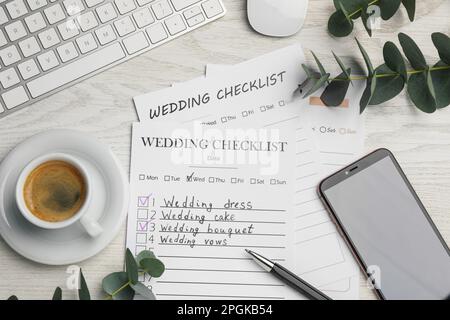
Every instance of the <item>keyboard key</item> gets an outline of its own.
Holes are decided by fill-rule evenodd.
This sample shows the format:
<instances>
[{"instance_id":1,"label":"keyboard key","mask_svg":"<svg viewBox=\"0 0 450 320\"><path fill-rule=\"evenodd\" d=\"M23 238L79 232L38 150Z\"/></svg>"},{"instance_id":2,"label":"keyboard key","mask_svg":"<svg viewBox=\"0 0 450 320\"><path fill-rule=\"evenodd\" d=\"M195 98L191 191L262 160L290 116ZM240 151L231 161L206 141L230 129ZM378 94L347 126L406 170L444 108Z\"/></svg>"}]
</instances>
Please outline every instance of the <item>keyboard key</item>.
<instances>
[{"instance_id":1,"label":"keyboard key","mask_svg":"<svg viewBox=\"0 0 450 320\"><path fill-rule=\"evenodd\" d=\"M46 49L55 45L59 43L60 41L56 32L54 28L50 28L50 29L44 31L38 34L38 36L41 42L44 49Z\"/></svg>"},{"instance_id":2,"label":"keyboard key","mask_svg":"<svg viewBox=\"0 0 450 320\"><path fill-rule=\"evenodd\" d=\"M6 5L6 7L12 19L15 19L24 15L27 13L28 13L28 11L23 1L24 0L13 0L15 1L8 2Z\"/></svg>"},{"instance_id":3,"label":"keyboard key","mask_svg":"<svg viewBox=\"0 0 450 320\"><path fill-rule=\"evenodd\" d=\"M192 5L193 4L200 2L202 0L171 0L172 3L176 11L179 11L188 7Z\"/></svg>"},{"instance_id":4,"label":"keyboard key","mask_svg":"<svg viewBox=\"0 0 450 320\"><path fill-rule=\"evenodd\" d=\"M2 30L0 30L0 47L1 47L7 44L8 42L5 36L4 35Z\"/></svg>"},{"instance_id":5,"label":"keyboard key","mask_svg":"<svg viewBox=\"0 0 450 320\"><path fill-rule=\"evenodd\" d=\"M46 5L47 5L47 0L27 0L27 2L31 10L33 10L33 11L42 7Z\"/></svg>"},{"instance_id":6,"label":"keyboard key","mask_svg":"<svg viewBox=\"0 0 450 320\"><path fill-rule=\"evenodd\" d=\"M190 8L183 12L184 17L187 19L189 19L197 15L202 13L202 12L199 6L195 6L195 7Z\"/></svg>"},{"instance_id":7,"label":"keyboard key","mask_svg":"<svg viewBox=\"0 0 450 320\"><path fill-rule=\"evenodd\" d=\"M140 10L134 13L133 12L133 17L136 23L139 28L142 28L149 25L155 21L149 9L148 8L144 8Z\"/></svg>"},{"instance_id":8,"label":"keyboard key","mask_svg":"<svg viewBox=\"0 0 450 320\"><path fill-rule=\"evenodd\" d=\"M223 9L219 1L217 0L208 0L202 3L202 7L205 12L207 17L210 18L211 18L220 14L223 13Z\"/></svg>"},{"instance_id":9,"label":"keyboard key","mask_svg":"<svg viewBox=\"0 0 450 320\"><path fill-rule=\"evenodd\" d=\"M136 9L136 7L133 0L116 0L114 1L118 9L119 13L123 15L124 14Z\"/></svg>"},{"instance_id":10,"label":"keyboard key","mask_svg":"<svg viewBox=\"0 0 450 320\"><path fill-rule=\"evenodd\" d=\"M141 50L149 46L149 44L143 32L139 32L123 40L126 49L129 54L132 54Z\"/></svg>"},{"instance_id":11,"label":"keyboard key","mask_svg":"<svg viewBox=\"0 0 450 320\"><path fill-rule=\"evenodd\" d=\"M5 25L5 30L8 36L11 41L14 41L21 38L26 36L28 34L27 33L23 24L22 21L18 20L6 26Z\"/></svg>"},{"instance_id":12,"label":"keyboard key","mask_svg":"<svg viewBox=\"0 0 450 320\"><path fill-rule=\"evenodd\" d=\"M60 33L63 40L66 40L78 35L79 33L78 27L73 19L70 19L58 25L58 29Z\"/></svg>"},{"instance_id":13,"label":"keyboard key","mask_svg":"<svg viewBox=\"0 0 450 320\"><path fill-rule=\"evenodd\" d=\"M54 24L65 19L65 15L62 8L60 4L56 4L46 9L45 8L44 13L48 20L50 24Z\"/></svg>"},{"instance_id":14,"label":"keyboard key","mask_svg":"<svg viewBox=\"0 0 450 320\"><path fill-rule=\"evenodd\" d=\"M67 13L71 16L78 14L85 10L85 8L81 0L64 0L63 3Z\"/></svg>"},{"instance_id":15,"label":"keyboard key","mask_svg":"<svg viewBox=\"0 0 450 320\"><path fill-rule=\"evenodd\" d=\"M119 36L123 36L135 31L135 28L129 16L126 17L120 20L114 22L115 27L119 35Z\"/></svg>"},{"instance_id":16,"label":"keyboard key","mask_svg":"<svg viewBox=\"0 0 450 320\"><path fill-rule=\"evenodd\" d=\"M4 65L7 66L8 66L20 60L20 55L15 45L11 45L11 46L5 48L0 51L0 58L1 58Z\"/></svg>"},{"instance_id":17,"label":"keyboard key","mask_svg":"<svg viewBox=\"0 0 450 320\"><path fill-rule=\"evenodd\" d=\"M201 13L193 17L188 19L187 22L190 27L192 27L205 21L204 15Z\"/></svg>"},{"instance_id":18,"label":"keyboard key","mask_svg":"<svg viewBox=\"0 0 450 320\"><path fill-rule=\"evenodd\" d=\"M168 36L162 24L160 23L157 24L152 26L146 29L146 31L152 43L155 44L167 38Z\"/></svg>"},{"instance_id":19,"label":"keyboard key","mask_svg":"<svg viewBox=\"0 0 450 320\"><path fill-rule=\"evenodd\" d=\"M100 44L103 45L104 45L113 41L116 39L116 36L112 27L110 26L112 25L107 25L103 27L96 30L95 32Z\"/></svg>"},{"instance_id":20,"label":"keyboard key","mask_svg":"<svg viewBox=\"0 0 450 320\"><path fill-rule=\"evenodd\" d=\"M33 55L39 52L40 50L39 45L35 37L31 37L19 42L19 46L21 50L24 57L28 57Z\"/></svg>"},{"instance_id":21,"label":"keyboard key","mask_svg":"<svg viewBox=\"0 0 450 320\"><path fill-rule=\"evenodd\" d=\"M98 15L101 22L104 23L116 18L117 16L117 14L112 4L110 3L108 3L96 9L96 11Z\"/></svg>"},{"instance_id":22,"label":"keyboard key","mask_svg":"<svg viewBox=\"0 0 450 320\"><path fill-rule=\"evenodd\" d=\"M93 7L105 1L103 0L85 0L87 6L89 7Z\"/></svg>"},{"instance_id":23,"label":"keyboard key","mask_svg":"<svg viewBox=\"0 0 450 320\"><path fill-rule=\"evenodd\" d=\"M0 82L5 89L6 89L20 82L19 78L14 68L11 68L4 71L0 72Z\"/></svg>"},{"instance_id":24,"label":"keyboard key","mask_svg":"<svg viewBox=\"0 0 450 320\"><path fill-rule=\"evenodd\" d=\"M0 25L4 24L9 21L9 20L3 8L4 7L0 7Z\"/></svg>"},{"instance_id":25,"label":"keyboard key","mask_svg":"<svg viewBox=\"0 0 450 320\"><path fill-rule=\"evenodd\" d=\"M139 6L143 6L155 0L137 0L137 2Z\"/></svg>"},{"instance_id":26,"label":"keyboard key","mask_svg":"<svg viewBox=\"0 0 450 320\"><path fill-rule=\"evenodd\" d=\"M39 74L39 70L37 66L37 65L33 59L31 59L19 64L18 63L18 68L21 75L24 80L26 80L38 74Z\"/></svg>"},{"instance_id":27,"label":"keyboard key","mask_svg":"<svg viewBox=\"0 0 450 320\"><path fill-rule=\"evenodd\" d=\"M99 25L96 18L95 17L93 12L88 12L84 14L83 14L79 17L78 21L83 32L85 32Z\"/></svg>"},{"instance_id":28,"label":"keyboard key","mask_svg":"<svg viewBox=\"0 0 450 320\"><path fill-rule=\"evenodd\" d=\"M152 9L155 15L158 20L162 19L172 14L173 12L167 0L161 0L151 6Z\"/></svg>"},{"instance_id":29,"label":"keyboard key","mask_svg":"<svg viewBox=\"0 0 450 320\"><path fill-rule=\"evenodd\" d=\"M174 35L182 31L186 30L186 26L181 16L182 15L176 15L174 16L169 18L165 20L165 23L168 30L171 35Z\"/></svg>"},{"instance_id":30,"label":"keyboard key","mask_svg":"<svg viewBox=\"0 0 450 320\"><path fill-rule=\"evenodd\" d=\"M29 30L33 33L42 29L45 28L46 24L42 15L40 12L38 12L36 13L26 17L25 20L25 22Z\"/></svg>"},{"instance_id":31,"label":"keyboard key","mask_svg":"<svg viewBox=\"0 0 450 320\"><path fill-rule=\"evenodd\" d=\"M62 86L91 73L99 69L107 66L125 57L125 55L119 43L116 43L101 49L93 53L73 62L63 66L54 71L44 75L34 80L30 81L27 85L32 97L37 97L42 95Z\"/></svg>"},{"instance_id":32,"label":"keyboard key","mask_svg":"<svg viewBox=\"0 0 450 320\"><path fill-rule=\"evenodd\" d=\"M4 112L5 111L0 101L0 114Z\"/></svg>"},{"instance_id":33,"label":"keyboard key","mask_svg":"<svg viewBox=\"0 0 450 320\"><path fill-rule=\"evenodd\" d=\"M45 71L49 70L55 67L59 64L58 60L54 52L52 51L48 51L43 54L38 56L37 58L42 69Z\"/></svg>"},{"instance_id":34,"label":"keyboard key","mask_svg":"<svg viewBox=\"0 0 450 320\"><path fill-rule=\"evenodd\" d=\"M2 97L7 109L11 109L16 107L28 101L29 99L27 94L25 90L22 86L20 86L2 94Z\"/></svg>"},{"instance_id":35,"label":"keyboard key","mask_svg":"<svg viewBox=\"0 0 450 320\"><path fill-rule=\"evenodd\" d=\"M97 48L97 45L94 38L92 34L89 33L77 39L76 40L78 46L81 52L82 53L86 53L93 50Z\"/></svg>"},{"instance_id":36,"label":"keyboard key","mask_svg":"<svg viewBox=\"0 0 450 320\"><path fill-rule=\"evenodd\" d=\"M69 42L57 48L58 55L59 55L62 61L62 62L66 62L78 57L78 53L73 43L71 42Z\"/></svg>"}]
</instances>

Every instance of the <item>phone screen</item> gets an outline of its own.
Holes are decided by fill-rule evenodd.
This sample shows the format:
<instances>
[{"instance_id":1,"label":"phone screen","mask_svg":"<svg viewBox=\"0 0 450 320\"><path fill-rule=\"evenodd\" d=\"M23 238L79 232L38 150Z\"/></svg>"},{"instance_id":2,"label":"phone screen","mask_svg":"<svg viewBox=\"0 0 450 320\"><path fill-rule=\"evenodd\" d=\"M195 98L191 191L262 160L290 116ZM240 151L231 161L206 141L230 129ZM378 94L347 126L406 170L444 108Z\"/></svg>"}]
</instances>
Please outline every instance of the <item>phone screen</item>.
<instances>
[{"instance_id":1,"label":"phone screen","mask_svg":"<svg viewBox=\"0 0 450 320\"><path fill-rule=\"evenodd\" d=\"M365 268L369 270L382 297L386 299L450 299L450 257L448 248L439 234L400 168L389 154L386 155L351 175L346 171L348 177L321 191L339 223Z\"/></svg>"}]
</instances>

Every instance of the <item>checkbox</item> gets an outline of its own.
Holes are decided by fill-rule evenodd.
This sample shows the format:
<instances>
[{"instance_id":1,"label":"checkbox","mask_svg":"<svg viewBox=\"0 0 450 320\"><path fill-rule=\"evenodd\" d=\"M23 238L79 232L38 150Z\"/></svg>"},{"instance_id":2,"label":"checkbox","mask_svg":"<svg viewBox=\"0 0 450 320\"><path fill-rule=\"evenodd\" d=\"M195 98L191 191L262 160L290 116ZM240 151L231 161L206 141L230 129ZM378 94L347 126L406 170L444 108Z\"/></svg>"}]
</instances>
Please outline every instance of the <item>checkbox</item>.
<instances>
[{"instance_id":1,"label":"checkbox","mask_svg":"<svg viewBox=\"0 0 450 320\"><path fill-rule=\"evenodd\" d=\"M137 217L138 219L142 219L147 220L148 218L148 211L150 210L146 209L138 209L137 212Z\"/></svg>"},{"instance_id":2,"label":"checkbox","mask_svg":"<svg viewBox=\"0 0 450 320\"><path fill-rule=\"evenodd\" d=\"M141 181L145 180L145 176L146 177L144 174L140 174L139 176L139 180Z\"/></svg>"},{"instance_id":3,"label":"checkbox","mask_svg":"<svg viewBox=\"0 0 450 320\"><path fill-rule=\"evenodd\" d=\"M148 225L149 221L143 221L139 220L138 219L137 224L136 230L139 232L146 232L148 229Z\"/></svg>"},{"instance_id":4,"label":"checkbox","mask_svg":"<svg viewBox=\"0 0 450 320\"><path fill-rule=\"evenodd\" d=\"M286 101L282 100L281 101L280 100L278 104L280 105L278 106L285 106L285 102Z\"/></svg>"},{"instance_id":5,"label":"checkbox","mask_svg":"<svg viewBox=\"0 0 450 320\"><path fill-rule=\"evenodd\" d=\"M221 120L222 123L226 123L227 121L227 117L222 117Z\"/></svg>"},{"instance_id":6,"label":"checkbox","mask_svg":"<svg viewBox=\"0 0 450 320\"><path fill-rule=\"evenodd\" d=\"M237 183L237 178L231 178L231 183L233 183L233 184Z\"/></svg>"},{"instance_id":7,"label":"checkbox","mask_svg":"<svg viewBox=\"0 0 450 320\"><path fill-rule=\"evenodd\" d=\"M135 255L137 255L141 252L145 250L146 250L146 246L138 245L136 245L135 250Z\"/></svg>"},{"instance_id":8,"label":"checkbox","mask_svg":"<svg viewBox=\"0 0 450 320\"><path fill-rule=\"evenodd\" d=\"M208 182L210 183L214 183L215 182L215 178L213 177L209 177Z\"/></svg>"},{"instance_id":9,"label":"checkbox","mask_svg":"<svg viewBox=\"0 0 450 320\"><path fill-rule=\"evenodd\" d=\"M242 114L243 117L247 117L248 115L248 111L243 111Z\"/></svg>"},{"instance_id":10,"label":"checkbox","mask_svg":"<svg viewBox=\"0 0 450 320\"><path fill-rule=\"evenodd\" d=\"M255 178L251 178L250 180L250 184L256 184L256 179Z\"/></svg>"},{"instance_id":11,"label":"checkbox","mask_svg":"<svg viewBox=\"0 0 450 320\"><path fill-rule=\"evenodd\" d=\"M139 196L138 199L138 207L148 207L149 205L149 198L151 197L147 196Z\"/></svg>"},{"instance_id":12,"label":"checkbox","mask_svg":"<svg viewBox=\"0 0 450 320\"><path fill-rule=\"evenodd\" d=\"M276 179L271 179L270 182L271 185L275 185L276 183Z\"/></svg>"},{"instance_id":13,"label":"checkbox","mask_svg":"<svg viewBox=\"0 0 450 320\"><path fill-rule=\"evenodd\" d=\"M147 234L145 233L137 233L136 236L136 243L139 244L146 244L147 242Z\"/></svg>"},{"instance_id":14,"label":"checkbox","mask_svg":"<svg viewBox=\"0 0 450 320\"><path fill-rule=\"evenodd\" d=\"M266 106L261 106L260 108L261 112L265 112L266 110Z\"/></svg>"},{"instance_id":15,"label":"checkbox","mask_svg":"<svg viewBox=\"0 0 450 320\"><path fill-rule=\"evenodd\" d=\"M169 175L165 175L164 177L164 181L167 181L165 182L170 181L170 176Z\"/></svg>"}]
</instances>

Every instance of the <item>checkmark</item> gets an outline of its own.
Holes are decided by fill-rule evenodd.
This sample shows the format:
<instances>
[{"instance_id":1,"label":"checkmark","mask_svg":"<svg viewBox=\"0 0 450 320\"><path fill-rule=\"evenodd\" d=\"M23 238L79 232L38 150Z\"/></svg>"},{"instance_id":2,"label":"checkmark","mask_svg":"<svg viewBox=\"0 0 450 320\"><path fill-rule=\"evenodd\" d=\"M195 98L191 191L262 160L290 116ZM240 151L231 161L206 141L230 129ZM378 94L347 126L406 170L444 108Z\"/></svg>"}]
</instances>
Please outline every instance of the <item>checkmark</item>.
<instances>
[{"instance_id":1,"label":"checkmark","mask_svg":"<svg viewBox=\"0 0 450 320\"><path fill-rule=\"evenodd\" d=\"M138 222L138 228L137 228L138 230L136 231L147 231L148 227L148 223L150 222L146 221L143 221L145 222Z\"/></svg>"},{"instance_id":2,"label":"checkmark","mask_svg":"<svg viewBox=\"0 0 450 320\"><path fill-rule=\"evenodd\" d=\"M187 182L191 182L195 172L192 172L192 174L186 177L187 181Z\"/></svg>"},{"instance_id":3,"label":"checkmark","mask_svg":"<svg viewBox=\"0 0 450 320\"><path fill-rule=\"evenodd\" d=\"M150 196L139 196L138 199L138 206L141 207L148 207L149 205L149 200L152 194L148 195Z\"/></svg>"}]
</instances>

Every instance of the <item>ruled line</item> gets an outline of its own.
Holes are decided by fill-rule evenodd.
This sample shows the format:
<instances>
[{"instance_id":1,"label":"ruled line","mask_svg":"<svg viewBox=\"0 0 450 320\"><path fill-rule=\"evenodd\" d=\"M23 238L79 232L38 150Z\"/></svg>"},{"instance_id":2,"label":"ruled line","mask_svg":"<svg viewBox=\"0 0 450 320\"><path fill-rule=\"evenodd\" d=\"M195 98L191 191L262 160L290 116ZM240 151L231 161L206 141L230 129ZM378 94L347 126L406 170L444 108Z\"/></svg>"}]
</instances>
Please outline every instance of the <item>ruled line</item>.
<instances>
[{"instance_id":1,"label":"ruled line","mask_svg":"<svg viewBox=\"0 0 450 320\"><path fill-rule=\"evenodd\" d=\"M158 255L159 257L164 258L175 258L194 259L202 259L221 260L254 260L251 258L229 257L221 257L201 256L190 256L170 255ZM277 258L273 258L272 261L278 261L282 262L286 260L285 259Z\"/></svg>"},{"instance_id":2,"label":"ruled line","mask_svg":"<svg viewBox=\"0 0 450 320\"><path fill-rule=\"evenodd\" d=\"M296 166L297 168L312 164L314 164L314 161L310 161L303 163L299 164Z\"/></svg>"},{"instance_id":3,"label":"ruled line","mask_svg":"<svg viewBox=\"0 0 450 320\"><path fill-rule=\"evenodd\" d=\"M281 246L257 246L247 245L241 246L243 245L213 245L199 244L195 244L192 246L214 247L218 247L225 248L230 247L249 248L249 247L253 248L257 248L276 249L284 249L287 247ZM191 246L191 244L187 243L188 244L170 243L159 243L159 245L178 246Z\"/></svg>"},{"instance_id":4,"label":"ruled line","mask_svg":"<svg viewBox=\"0 0 450 320\"><path fill-rule=\"evenodd\" d=\"M296 219L306 216L313 214L314 214L325 211L324 209L317 209L319 210L315 210L301 215L295 217L295 219Z\"/></svg>"},{"instance_id":5,"label":"ruled line","mask_svg":"<svg viewBox=\"0 0 450 320\"><path fill-rule=\"evenodd\" d=\"M203 234L222 235L229 235L230 233L228 232L222 232L218 233L214 232L191 232L185 231L187 232L171 231L166 231L160 230L160 233L170 233L189 234L193 233L198 234ZM246 233L231 233L232 236L233 235L239 236L240 235L246 235L265 236L280 236L284 237L287 235L283 234L266 234Z\"/></svg>"},{"instance_id":6,"label":"ruled line","mask_svg":"<svg viewBox=\"0 0 450 320\"><path fill-rule=\"evenodd\" d=\"M292 120L299 118L299 116L295 116L287 119L282 120L272 123L268 124L262 127L265 127L263 128L267 127L272 126L276 124L278 124Z\"/></svg>"},{"instance_id":7,"label":"ruled line","mask_svg":"<svg viewBox=\"0 0 450 320\"><path fill-rule=\"evenodd\" d=\"M189 166L189 168L198 168L215 169L230 169L235 170L239 168L235 167L231 167L215 166Z\"/></svg>"},{"instance_id":8,"label":"ruled line","mask_svg":"<svg viewBox=\"0 0 450 320\"><path fill-rule=\"evenodd\" d=\"M286 210L280 209L259 209L255 208L249 209L231 208L215 207L185 207L167 206L160 206L160 208L175 209L186 209L193 210L197 209L202 210L217 210L236 211L258 211L277 212L286 212Z\"/></svg>"},{"instance_id":9,"label":"ruled line","mask_svg":"<svg viewBox=\"0 0 450 320\"><path fill-rule=\"evenodd\" d=\"M187 281L180 281L160 280L155 281L158 283L166 283L189 284L210 285L223 285L244 286L253 286L274 287L283 287L286 285L282 284L273 284L253 283L238 283L218 282L207 282Z\"/></svg>"},{"instance_id":10,"label":"ruled line","mask_svg":"<svg viewBox=\"0 0 450 320\"><path fill-rule=\"evenodd\" d=\"M182 219L165 219L161 218L158 220L165 221L182 221L191 222L189 221L196 222L202 221L207 222L220 222L233 223L231 222L238 223L251 223L270 224L286 224L286 222L280 222L276 221L272 222L268 221L263 221L237 220L230 221L222 220L210 220Z\"/></svg>"},{"instance_id":11,"label":"ruled line","mask_svg":"<svg viewBox=\"0 0 450 320\"><path fill-rule=\"evenodd\" d=\"M155 294L158 296L174 296L193 297L205 297L224 298L230 298L249 299L273 299L282 300L286 299L284 297L264 296L265 297L259 296L245 296L225 295L208 295L188 294Z\"/></svg>"},{"instance_id":12,"label":"ruled line","mask_svg":"<svg viewBox=\"0 0 450 320\"><path fill-rule=\"evenodd\" d=\"M304 176L298 177L297 176L296 180L300 180L306 178L316 175L317 175L317 172L314 172L316 173L312 173Z\"/></svg>"},{"instance_id":13,"label":"ruled line","mask_svg":"<svg viewBox=\"0 0 450 320\"><path fill-rule=\"evenodd\" d=\"M306 201L300 202L295 204L295 206L299 206L304 204L318 200L320 199L317 197Z\"/></svg>"},{"instance_id":14,"label":"ruled line","mask_svg":"<svg viewBox=\"0 0 450 320\"><path fill-rule=\"evenodd\" d=\"M256 270L234 270L214 269L202 269L182 268L167 268L164 270L169 271L167 270L176 271L192 271L197 272L195 271L204 272L227 272L246 273L267 273L267 271L261 270L262 271Z\"/></svg>"},{"instance_id":15,"label":"ruled line","mask_svg":"<svg viewBox=\"0 0 450 320\"><path fill-rule=\"evenodd\" d=\"M354 153L339 152L335 151L320 151L320 153L325 154L331 154L346 155L354 155Z\"/></svg>"}]
</instances>

